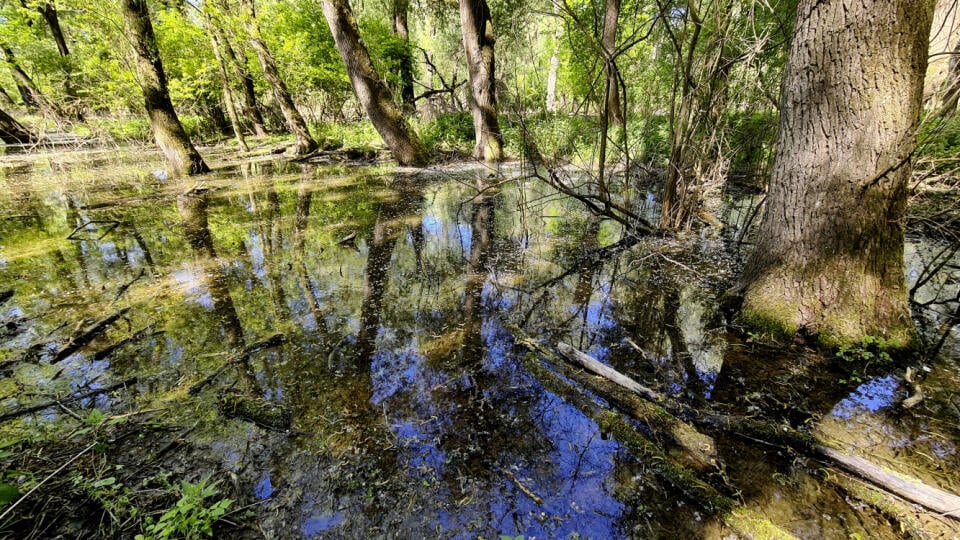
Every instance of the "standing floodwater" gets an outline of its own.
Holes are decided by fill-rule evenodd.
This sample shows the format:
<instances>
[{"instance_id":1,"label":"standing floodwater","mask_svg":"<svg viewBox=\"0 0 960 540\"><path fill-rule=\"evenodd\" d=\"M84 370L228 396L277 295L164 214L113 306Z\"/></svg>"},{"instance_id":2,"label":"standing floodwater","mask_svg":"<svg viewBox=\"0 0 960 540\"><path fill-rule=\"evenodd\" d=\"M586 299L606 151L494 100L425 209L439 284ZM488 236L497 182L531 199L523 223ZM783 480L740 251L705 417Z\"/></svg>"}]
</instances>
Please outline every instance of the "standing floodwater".
<instances>
[{"instance_id":1,"label":"standing floodwater","mask_svg":"<svg viewBox=\"0 0 960 540\"><path fill-rule=\"evenodd\" d=\"M526 365L528 348L516 346L518 329L547 345L565 342L683 404L814 431L948 491L960 492L958 343L949 337L938 361L926 367L923 405L903 410L909 387L901 369L881 362L862 372L835 371L827 360L801 347L772 348L729 333L717 299L734 271L738 231L753 207L732 194L723 202L728 227L679 242L653 238L629 243L618 226L592 218L580 204L525 176L519 166L495 173L481 167L415 172L373 167L240 163L208 176L181 180L150 173L162 166L141 155L103 152L6 161L0 171L0 436L5 484L17 482L18 471L51 471L80 453L69 473L52 479L0 525L18 536L93 536L115 530L131 536L177 502L180 482L219 481L209 505L225 497L234 501L214 527L225 537L591 537L724 537L731 531L626 446L573 401L553 393ZM728 433L714 438L719 466L704 474L717 491L800 538L901 537L886 514L852 500L820 462ZM948 272L920 292L923 302L957 293ZM934 246L916 241L907 250L914 283ZM921 527L950 532L951 522L920 516ZM42 455L36 451L45 436L63 441Z\"/></svg>"}]
</instances>

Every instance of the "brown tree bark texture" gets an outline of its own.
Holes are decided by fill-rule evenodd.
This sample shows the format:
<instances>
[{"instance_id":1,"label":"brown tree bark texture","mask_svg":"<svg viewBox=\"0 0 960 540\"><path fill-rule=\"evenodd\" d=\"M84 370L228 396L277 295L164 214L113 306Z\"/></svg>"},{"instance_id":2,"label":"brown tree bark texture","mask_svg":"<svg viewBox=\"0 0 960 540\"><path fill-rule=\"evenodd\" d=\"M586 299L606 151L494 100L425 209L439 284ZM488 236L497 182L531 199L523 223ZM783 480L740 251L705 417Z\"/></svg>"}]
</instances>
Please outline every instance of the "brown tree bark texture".
<instances>
[{"instance_id":1,"label":"brown tree bark texture","mask_svg":"<svg viewBox=\"0 0 960 540\"><path fill-rule=\"evenodd\" d=\"M208 167L184 130L175 111L169 96L166 78L159 54L146 0L122 0L122 9L128 34L134 47L135 53L134 64L144 95L145 107L149 116L156 143L170 163L176 174L198 174L208 172Z\"/></svg>"},{"instance_id":2,"label":"brown tree bark texture","mask_svg":"<svg viewBox=\"0 0 960 540\"><path fill-rule=\"evenodd\" d=\"M401 85L400 94L403 112L409 115L415 113L415 99L412 52L408 47L399 65ZM409 46L409 27L408 23L409 5L409 0L393 0L393 31L396 37Z\"/></svg>"},{"instance_id":3,"label":"brown tree bark texture","mask_svg":"<svg viewBox=\"0 0 960 540\"><path fill-rule=\"evenodd\" d=\"M0 140L7 144L28 144L36 141L36 137L31 133L22 125L16 120L4 111L0 110Z\"/></svg>"},{"instance_id":4,"label":"brown tree bark texture","mask_svg":"<svg viewBox=\"0 0 960 540\"><path fill-rule=\"evenodd\" d=\"M347 0L323 0L322 5L325 16L356 95L373 125L397 161L403 166L417 166L426 164L428 160L427 152L416 134L404 119L401 112L394 102L390 92L375 70L367 50L361 42L358 27L351 8Z\"/></svg>"},{"instance_id":5,"label":"brown tree bark texture","mask_svg":"<svg viewBox=\"0 0 960 540\"><path fill-rule=\"evenodd\" d=\"M903 258L905 206L920 108L934 0L802 0L798 6L796 27L783 84L777 152L756 248L748 261L739 286L744 300L740 317L749 324L789 335L803 330L828 346L856 343L868 335L886 337L892 347L907 347L916 335L907 303Z\"/></svg>"},{"instance_id":6,"label":"brown tree bark texture","mask_svg":"<svg viewBox=\"0 0 960 540\"><path fill-rule=\"evenodd\" d=\"M496 40L490 12L486 0L459 0L462 31L468 66L470 89L468 96L474 122L475 136L474 158L489 161L498 161L502 159L502 138L497 116L494 45Z\"/></svg>"}]
</instances>

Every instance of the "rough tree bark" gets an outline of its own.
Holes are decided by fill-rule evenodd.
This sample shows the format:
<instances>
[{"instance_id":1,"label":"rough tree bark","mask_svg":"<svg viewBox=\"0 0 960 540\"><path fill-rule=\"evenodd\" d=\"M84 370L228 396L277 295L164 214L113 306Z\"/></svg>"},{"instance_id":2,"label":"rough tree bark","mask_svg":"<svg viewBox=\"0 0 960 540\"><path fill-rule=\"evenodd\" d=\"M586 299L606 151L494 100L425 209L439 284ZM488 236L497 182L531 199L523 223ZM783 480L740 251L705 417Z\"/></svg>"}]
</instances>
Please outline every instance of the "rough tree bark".
<instances>
[{"instance_id":1,"label":"rough tree bark","mask_svg":"<svg viewBox=\"0 0 960 540\"><path fill-rule=\"evenodd\" d=\"M29 144L36 141L36 137L31 133L22 125L16 120L4 111L0 109L0 140L9 145L20 144Z\"/></svg>"},{"instance_id":2,"label":"rough tree bark","mask_svg":"<svg viewBox=\"0 0 960 540\"><path fill-rule=\"evenodd\" d=\"M747 263L738 288L743 297L741 317L745 322L788 335L809 334L828 346L858 343L866 336L883 336L891 348L908 347L916 335L908 307L903 264L904 218L912 152L915 146L934 0L801 0L797 12L797 23L784 77L777 151L758 243Z\"/></svg>"},{"instance_id":3,"label":"rough tree bark","mask_svg":"<svg viewBox=\"0 0 960 540\"><path fill-rule=\"evenodd\" d=\"M198 174L210 171L203 159L194 147L178 118L169 96L166 77L159 54L146 0L122 0L121 7L125 22L126 29L135 50L134 64L144 96L145 107L149 116L155 140L176 174Z\"/></svg>"},{"instance_id":4,"label":"rough tree bark","mask_svg":"<svg viewBox=\"0 0 960 540\"><path fill-rule=\"evenodd\" d=\"M266 43L262 37L255 9L254 0L247 0L247 7L249 11L248 30L250 37L250 43L257 55L266 78L280 107L288 128L295 137L294 155L305 155L311 153L319 147L318 143L311 137L305 120L295 105L287 87L278 70L273 57Z\"/></svg>"},{"instance_id":5,"label":"rough tree bark","mask_svg":"<svg viewBox=\"0 0 960 540\"><path fill-rule=\"evenodd\" d=\"M402 165L425 165L428 160L428 153L416 134L403 117L401 112L394 102L390 92L375 70L366 47L361 42L358 27L350 6L347 0L323 0L322 5L324 13L356 95L373 125L391 151L395 159Z\"/></svg>"},{"instance_id":6,"label":"rough tree bark","mask_svg":"<svg viewBox=\"0 0 960 540\"><path fill-rule=\"evenodd\" d=\"M399 72L401 83L400 94L403 113L411 116L415 111L415 100L412 52L409 47L409 29L408 24L409 0L393 0L393 31L396 37L402 41L407 47L400 61Z\"/></svg>"},{"instance_id":7,"label":"rough tree bark","mask_svg":"<svg viewBox=\"0 0 960 540\"><path fill-rule=\"evenodd\" d=\"M7 65L20 93L25 105L30 108L38 107L43 113L58 118L62 117L62 111L40 91L32 79L23 69L18 62L12 49L5 43L0 43L0 53Z\"/></svg>"},{"instance_id":8,"label":"rough tree bark","mask_svg":"<svg viewBox=\"0 0 960 540\"><path fill-rule=\"evenodd\" d=\"M475 134L474 158L489 161L498 161L502 159L502 137L498 123L497 112L494 45L496 40L490 12L486 0L459 0L462 31L468 66L470 89L468 94L470 107L473 115Z\"/></svg>"}]
</instances>

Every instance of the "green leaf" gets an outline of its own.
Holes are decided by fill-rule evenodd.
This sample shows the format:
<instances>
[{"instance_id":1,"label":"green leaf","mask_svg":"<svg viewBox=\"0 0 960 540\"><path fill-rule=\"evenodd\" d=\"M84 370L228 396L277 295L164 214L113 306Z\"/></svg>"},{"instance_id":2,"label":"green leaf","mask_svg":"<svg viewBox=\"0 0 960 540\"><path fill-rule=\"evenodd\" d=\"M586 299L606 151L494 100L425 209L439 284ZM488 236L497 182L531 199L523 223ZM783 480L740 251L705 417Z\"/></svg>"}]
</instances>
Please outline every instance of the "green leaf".
<instances>
[{"instance_id":1,"label":"green leaf","mask_svg":"<svg viewBox=\"0 0 960 540\"><path fill-rule=\"evenodd\" d=\"M0 483L0 505L8 504L19 498L20 492L18 488L12 484Z\"/></svg>"}]
</instances>

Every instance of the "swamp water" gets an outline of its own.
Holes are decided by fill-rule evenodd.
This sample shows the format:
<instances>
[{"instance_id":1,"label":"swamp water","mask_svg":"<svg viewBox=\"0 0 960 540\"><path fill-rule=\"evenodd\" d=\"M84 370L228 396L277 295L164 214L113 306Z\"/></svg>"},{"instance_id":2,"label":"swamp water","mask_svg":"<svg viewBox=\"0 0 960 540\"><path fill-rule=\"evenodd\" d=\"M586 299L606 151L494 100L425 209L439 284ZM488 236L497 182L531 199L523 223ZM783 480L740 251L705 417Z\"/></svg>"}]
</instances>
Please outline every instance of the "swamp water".
<instances>
[{"instance_id":1,"label":"swamp water","mask_svg":"<svg viewBox=\"0 0 960 540\"><path fill-rule=\"evenodd\" d=\"M13 441L50 433L73 434L92 408L138 422L135 434L109 441L102 468L74 471L88 483L115 477L131 501L149 500L153 484L213 477L222 495L252 514L228 516L223 537L458 537L721 538L732 532L657 477L584 414L547 390L524 367L509 327L518 326L545 343L569 343L678 400L814 429L893 469L960 493L960 354L954 334L922 383L927 400L907 412L897 405L908 393L901 368L842 374L804 348L767 348L728 332L716 298L735 269L732 244L722 233L706 233L678 244L655 239L589 256L621 240L618 226L595 222L580 206L512 168L497 176L482 168L419 172L347 165L319 167L278 162L224 163L218 172L200 178L166 179L152 153L94 152L5 159L0 178L0 292L14 292L0 307L0 414L126 382L118 389L5 420L0 440ZM796 536L807 538L898 538L904 533L884 516L827 483L820 464L765 445L726 435L715 440L726 471L711 478L714 484ZM77 488L76 493L34 495L79 505L89 516L46 518L56 530L83 536L139 530L110 506ZM18 535L36 534L45 506L38 500L7 526ZM924 301L956 295L957 276L944 272L918 292ZM750 219L749 197L724 200L722 217L732 231ZM936 246L914 240L907 249L911 280L917 280ZM946 521L927 518L934 536L957 534ZM953 306L933 304L926 325L934 327ZM76 338L108 320L88 341Z\"/></svg>"}]
</instances>

